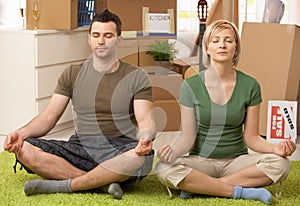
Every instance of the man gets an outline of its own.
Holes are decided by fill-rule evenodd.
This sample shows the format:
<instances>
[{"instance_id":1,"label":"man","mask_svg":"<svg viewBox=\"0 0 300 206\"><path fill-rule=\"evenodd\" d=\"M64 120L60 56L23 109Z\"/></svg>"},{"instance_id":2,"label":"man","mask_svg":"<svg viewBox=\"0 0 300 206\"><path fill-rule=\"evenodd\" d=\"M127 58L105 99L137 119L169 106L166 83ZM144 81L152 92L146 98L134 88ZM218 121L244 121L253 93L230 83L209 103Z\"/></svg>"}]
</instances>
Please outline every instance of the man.
<instances>
[{"instance_id":1,"label":"man","mask_svg":"<svg viewBox=\"0 0 300 206\"><path fill-rule=\"evenodd\" d=\"M122 199L123 191L118 183L128 181L139 180L151 171L153 157L152 142L156 134L156 128L151 115L153 104L151 85L147 73L141 69L121 61L117 58L117 48L121 41L121 22L118 16L106 10L93 18L88 35L88 42L93 53L87 61L80 65L74 65L66 69L60 77L57 86L51 99L45 110L23 127L9 134L6 138L4 144L5 150L16 154L16 158L25 168L28 172L36 174L48 180L37 179L25 183L24 188L26 195L45 193L68 193L102 187L108 187L108 192L118 199ZM48 133L55 125L63 113L70 99L72 100L76 133L68 141L46 140L37 138Z\"/></svg>"}]
</instances>

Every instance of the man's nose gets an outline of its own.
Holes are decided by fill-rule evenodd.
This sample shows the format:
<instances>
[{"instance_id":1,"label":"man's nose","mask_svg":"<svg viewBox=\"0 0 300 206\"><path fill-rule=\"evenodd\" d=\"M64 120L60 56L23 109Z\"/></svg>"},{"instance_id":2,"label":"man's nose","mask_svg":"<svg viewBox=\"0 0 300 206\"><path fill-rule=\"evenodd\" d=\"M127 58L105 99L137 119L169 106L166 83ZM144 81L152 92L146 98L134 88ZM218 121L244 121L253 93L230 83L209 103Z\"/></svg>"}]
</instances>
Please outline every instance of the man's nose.
<instances>
[{"instance_id":1,"label":"man's nose","mask_svg":"<svg viewBox=\"0 0 300 206\"><path fill-rule=\"evenodd\" d=\"M105 38L102 36L100 36L98 40L98 44L104 44L105 42Z\"/></svg>"}]
</instances>

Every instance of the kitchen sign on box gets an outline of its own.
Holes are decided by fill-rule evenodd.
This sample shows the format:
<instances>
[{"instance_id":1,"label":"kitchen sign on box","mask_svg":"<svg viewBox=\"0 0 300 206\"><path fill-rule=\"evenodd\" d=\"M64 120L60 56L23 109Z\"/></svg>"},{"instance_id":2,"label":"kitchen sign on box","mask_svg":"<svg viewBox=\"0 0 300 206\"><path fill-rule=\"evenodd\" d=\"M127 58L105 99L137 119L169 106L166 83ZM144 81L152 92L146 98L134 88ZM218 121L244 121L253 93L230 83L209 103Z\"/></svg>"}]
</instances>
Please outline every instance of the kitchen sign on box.
<instances>
[{"instance_id":1,"label":"kitchen sign on box","mask_svg":"<svg viewBox=\"0 0 300 206\"><path fill-rule=\"evenodd\" d=\"M278 143L285 139L291 139L295 142L296 142L297 134L297 125L296 121L297 109L297 101L278 101L272 100L268 102L268 112L267 135L267 140L270 142L274 143Z\"/></svg>"},{"instance_id":2,"label":"kitchen sign on box","mask_svg":"<svg viewBox=\"0 0 300 206\"><path fill-rule=\"evenodd\" d=\"M171 32L169 30L170 27L169 24L171 23L171 19L168 13L148 13L147 16L148 28L149 32L160 33L167 33Z\"/></svg>"}]
</instances>

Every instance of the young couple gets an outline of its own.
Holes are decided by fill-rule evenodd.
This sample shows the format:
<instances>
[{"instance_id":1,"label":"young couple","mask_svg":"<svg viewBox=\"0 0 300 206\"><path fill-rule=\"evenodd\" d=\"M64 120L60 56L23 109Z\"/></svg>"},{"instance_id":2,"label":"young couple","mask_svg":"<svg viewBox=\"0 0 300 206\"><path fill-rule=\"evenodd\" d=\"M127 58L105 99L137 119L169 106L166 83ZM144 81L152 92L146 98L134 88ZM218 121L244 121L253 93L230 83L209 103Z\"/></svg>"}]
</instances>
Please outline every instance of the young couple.
<instances>
[{"instance_id":1,"label":"young couple","mask_svg":"<svg viewBox=\"0 0 300 206\"><path fill-rule=\"evenodd\" d=\"M154 153L152 143L156 135L156 127L152 116L153 103L151 83L146 72L139 68L119 60L117 56L117 48L122 40L121 31L121 21L117 15L106 10L95 15L90 26L88 41L92 51L91 57L81 65L74 65L66 68L58 80L58 84L46 109L23 127L7 135L4 144L4 149L15 154L18 162L30 173L34 173L43 178L25 182L24 189L26 195L49 193L69 193L97 188L103 188L117 200L123 197L122 183L140 180L152 171ZM213 196L260 200L267 204L271 203L272 195L264 186L280 182L286 178L290 169L290 161L286 158L296 150L295 142L286 140L277 145L268 142L260 136L258 131L259 117L259 106L262 101L260 87L256 80L235 68L239 60L241 49L238 31L232 23L222 20L211 23L207 28L203 38L203 62L207 69L183 82L180 93L181 120L182 128L181 135L176 141L161 147L156 153L160 160L156 168L156 174L161 183L169 187L181 190L180 198L188 198L196 194L204 194ZM67 141L39 139L54 127L71 99L74 113L75 134ZM258 153L248 155L247 147Z\"/></svg>"}]
</instances>

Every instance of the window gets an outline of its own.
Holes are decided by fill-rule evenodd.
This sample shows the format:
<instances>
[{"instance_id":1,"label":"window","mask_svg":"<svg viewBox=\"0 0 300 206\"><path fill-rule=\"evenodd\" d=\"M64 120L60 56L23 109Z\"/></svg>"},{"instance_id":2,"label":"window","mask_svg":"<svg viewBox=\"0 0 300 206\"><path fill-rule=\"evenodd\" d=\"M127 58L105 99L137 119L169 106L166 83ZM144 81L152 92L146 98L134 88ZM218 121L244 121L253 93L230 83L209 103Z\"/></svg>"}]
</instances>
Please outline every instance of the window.
<instances>
[{"instance_id":1,"label":"window","mask_svg":"<svg viewBox=\"0 0 300 206\"><path fill-rule=\"evenodd\" d=\"M264 10L265 6L265 0L240 0L239 3L240 23L244 21L257 22L261 22L262 20ZM300 15L297 8L299 8L300 1L298 0L281 0L284 4L284 14L282 18L280 23L287 24L299 24L300 22L297 22L297 15Z\"/></svg>"},{"instance_id":2,"label":"window","mask_svg":"<svg viewBox=\"0 0 300 206\"><path fill-rule=\"evenodd\" d=\"M177 0L177 42L176 46L180 48L180 53L178 56L183 58L189 55L194 45L195 39L199 31L199 22L197 14L197 8L198 0ZM243 22L262 22L265 0L239 0L239 30L241 33ZM284 15L280 23L285 24L300 24L300 0L281 0L285 5L285 10ZM207 0L209 9L214 1L215 0Z\"/></svg>"},{"instance_id":3,"label":"window","mask_svg":"<svg viewBox=\"0 0 300 206\"><path fill-rule=\"evenodd\" d=\"M0 25L2 25L12 27L16 27L21 26L22 20L22 18L19 9L19 1L4 0L0 0L0 6L1 10L0 15Z\"/></svg>"},{"instance_id":4,"label":"window","mask_svg":"<svg viewBox=\"0 0 300 206\"><path fill-rule=\"evenodd\" d=\"M180 32L198 32L199 22L197 15L197 8L198 0L177 0L178 7L177 30ZM242 28L242 24L244 21L253 22L261 22L262 20L265 2L265 0L239 0L239 28ZM281 0L285 5L285 9L284 14L280 23L287 24L296 24L300 25L300 0ZM214 0L206 0L210 8Z\"/></svg>"},{"instance_id":5,"label":"window","mask_svg":"<svg viewBox=\"0 0 300 206\"><path fill-rule=\"evenodd\" d=\"M193 32L197 31L198 25L197 13L195 8L196 8L198 0L192 0L188 1L184 0L178 0L177 3L177 11L178 9L177 18L177 30L180 31L184 32L187 31Z\"/></svg>"}]
</instances>

